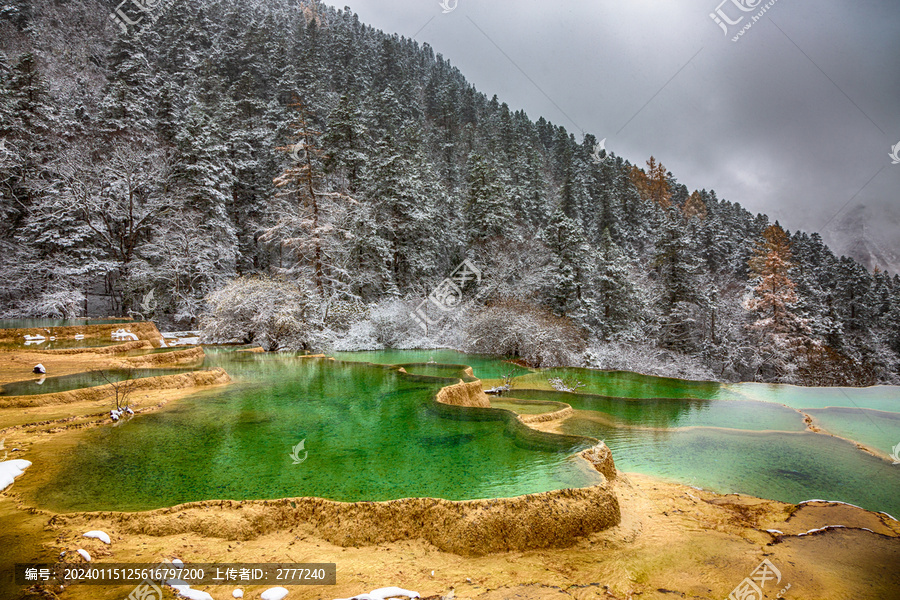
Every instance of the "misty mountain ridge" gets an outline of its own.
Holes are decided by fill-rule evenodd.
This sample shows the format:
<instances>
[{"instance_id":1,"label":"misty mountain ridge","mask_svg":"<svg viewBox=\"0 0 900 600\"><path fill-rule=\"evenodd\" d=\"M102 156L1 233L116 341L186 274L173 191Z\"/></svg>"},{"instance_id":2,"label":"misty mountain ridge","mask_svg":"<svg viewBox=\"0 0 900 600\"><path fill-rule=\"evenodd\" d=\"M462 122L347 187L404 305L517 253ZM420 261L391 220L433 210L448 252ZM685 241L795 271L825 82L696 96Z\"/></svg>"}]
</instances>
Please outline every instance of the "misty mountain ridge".
<instances>
[{"instance_id":1,"label":"misty mountain ridge","mask_svg":"<svg viewBox=\"0 0 900 600\"><path fill-rule=\"evenodd\" d=\"M871 271L878 269L892 273L900 273L900 217L900 210L885 208L872 209L860 203L847 210L822 231L823 238L837 254L849 256Z\"/></svg>"}]
</instances>

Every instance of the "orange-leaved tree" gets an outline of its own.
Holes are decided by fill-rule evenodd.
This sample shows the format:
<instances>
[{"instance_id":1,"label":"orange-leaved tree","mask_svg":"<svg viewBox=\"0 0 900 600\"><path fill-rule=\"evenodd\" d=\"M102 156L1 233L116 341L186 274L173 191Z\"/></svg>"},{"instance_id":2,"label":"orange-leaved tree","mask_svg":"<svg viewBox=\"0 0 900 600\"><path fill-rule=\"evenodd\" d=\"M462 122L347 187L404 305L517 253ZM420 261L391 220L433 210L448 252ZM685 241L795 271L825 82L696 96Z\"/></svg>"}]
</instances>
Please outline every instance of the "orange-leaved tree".
<instances>
[{"instance_id":1,"label":"orange-leaved tree","mask_svg":"<svg viewBox=\"0 0 900 600\"><path fill-rule=\"evenodd\" d=\"M745 301L745 308L758 316L749 328L760 333L763 344L762 350L769 355L777 370L783 374L795 366L795 357L811 340L806 336L810 331L806 320L795 314L792 309L798 299L795 291L796 285L790 276L792 254L790 240L786 232L777 223L767 227L749 262L751 280L755 281L753 295Z\"/></svg>"}]
</instances>

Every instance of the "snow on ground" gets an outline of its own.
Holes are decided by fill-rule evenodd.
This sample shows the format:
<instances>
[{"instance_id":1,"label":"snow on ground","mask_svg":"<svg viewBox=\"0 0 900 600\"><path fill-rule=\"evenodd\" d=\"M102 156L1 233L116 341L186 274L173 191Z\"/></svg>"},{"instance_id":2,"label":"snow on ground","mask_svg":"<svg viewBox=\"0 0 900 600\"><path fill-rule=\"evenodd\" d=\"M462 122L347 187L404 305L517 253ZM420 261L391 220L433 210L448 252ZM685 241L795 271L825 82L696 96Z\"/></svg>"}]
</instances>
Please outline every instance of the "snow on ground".
<instances>
[{"instance_id":1,"label":"snow on ground","mask_svg":"<svg viewBox=\"0 0 900 600\"><path fill-rule=\"evenodd\" d=\"M23 474L24 470L31 466L32 462L22 459L14 459L16 460L11 460L0 462L0 491L12 484L15 478Z\"/></svg>"},{"instance_id":2,"label":"snow on ground","mask_svg":"<svg viewBox=\"0 0 900 600\"><path fill-rule=\"evenodd\" d=\"M213 600L212 596L206 592L192 589L191 586L182 580L176 579L172 579L170 580L166 580L165 585L169 586L174 589L179 596L186 598L189 600Z\"/></svg>"},{"instance_id":3,"label":"snow on ground","mask_svg":"<svg viewBox=\"0 0 900 600\"><path fill-rule=\"evenodd\" d=\"M162 332L161 334L164 339L164 344L166 344L170 347L186 345L195 345L199 344L200 331L177 331L175 332Z\"/></svg>"},{"instance_id":4,"label":"snow on ground","mask_svg":"<svg viewBox=\"0 0 900 600\"><path fill-rule=\"evenodd\" d=\"M390 598L401 597L417 598L421 596L417 592L397 587L386 587L374 590L367 594L361 594L349 599L340 599L343 600L386 600Z\"/></svg>"},{"instance_id":5,"label":"snow on ground","mask_svg":"<svg viewBox=\"0 0 900 600\"><path fill-rule=\"evenodd\" d=\"M274 587L268 589L261 594L260 598L263 600L280 600L287 596L288 592L287 588L281 587Z\"/></svg>"},{"instance_id":6,"label":"snow on ground","mask_svg":"<svg viewBox=\"0 0 900 600\"><path fill-rule=\"evenodd\" d=\"M106 533L102 531L96 530L83 533L83 537L90 538L95 538L100 540L106 544L111 544L110 536Z\"/></svg>"},{"instance_id":7,"label":"snow on ground","mask_svg":"<svg viewBox=\"0 0 900 600\"><path fill-rule=\"evenodd\" d=\"M798 503L798 507L806 504L815 502L818 503L823 503L844 505L848 506L862 510L866 510L856 505L841 501L834 501L818 499L811 499Z\"/></svg>"},{"instance_id":8,"label":"snow on ground","mask_svg":"<svg viewBox=\"0 0 900 600\"><path fill-rule=\"evenodd\" d=\"M800 537L814 534L832 529L836 529L847 528L843 525L826 525L826 526L818 528L808 530L807 532L797 534L797 537Z\"/></svg>"},{"instance_id":9,"label":"snow on ground","mask_svg":"<svg viewBox=\"0 0 900 600\"><path fill-rule=\"evenodd\" d=\"M242 590L238 589L236 589L232 592L232 596L235 598L243 598L244 594Z\"/></svg>"},{"instance_id":10,"label":"snow on ground","mask_svg":"<svg viewBox=\"0 0 900 600\"><path fill-rule=\"evenodd\" d=\"M392 597L403 596L411 598L415 598L419 597L419 593L414 591L407 590L397 587L386 587L374 590L369 593L370 596L384 600Z\"/></svg>"},{"instance_id":11,"label":"snow on ground","mask_svg":"<svg viewBox=\"0 0 900 600\"><path fill-rule=\"evenodd\" d=\"M87 562L91 562L91 560L92 560L90 555L87 551L82 549L78 549L77 551Z\"/></svg>"},{"instance_id":12,"label":"snow on ground","mask_svg":"<svg viewBox=\"0 0 900 600\"><path fill-rule=\"evenodd\" d=\"M138 341L139 337L135 334L122 328L121 328L113 332L111 336L113 340L120 340L118 341L129 339L133 341Z\"/></svg>"}]
</instances>

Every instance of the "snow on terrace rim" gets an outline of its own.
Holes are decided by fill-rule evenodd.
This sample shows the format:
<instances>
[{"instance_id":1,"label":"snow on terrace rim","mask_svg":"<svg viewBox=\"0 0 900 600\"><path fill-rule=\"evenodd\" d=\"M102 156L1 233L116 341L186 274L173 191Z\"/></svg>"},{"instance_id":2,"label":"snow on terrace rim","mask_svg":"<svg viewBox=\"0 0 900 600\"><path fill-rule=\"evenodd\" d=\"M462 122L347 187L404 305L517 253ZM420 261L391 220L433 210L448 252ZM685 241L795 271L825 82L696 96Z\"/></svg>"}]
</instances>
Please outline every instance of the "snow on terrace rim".
<instances>
[{"instance_id":1,"label":"snow on terrace rim","mask_svg":"<svg viewBox=\"0 0 900 600\"><path fill-rule=\"evenodd\" d=\"M31 462L23 459L14 459L0 462L0 492L13 483L16 478L23 474L25 470L33 464Z\"/></svg>"},{"instance_id":2,"label":"snow on terrace rim","mask_svg":"<svg viewBox=\"0 0 900 600\"><path fill-rule=\"evenodd\" d=\"M164 585L171 587L179 596L193 600L213 600L212 596L206 592L192 589L191 585L187 584L185 581L177 579L171 579L165 581Z\"/></svg>"},{"instance_id":3,"label":"snow on terrace rim","mask_svg":"<svg viewBox=\"0 0 900 600\"><path fill-rule=\"evenodd\" d=\"M417 592L397 587L386 587L373 590L367 594L362 594L346 599L338 599L341 600L386 600L397 597L418 598L421 596Z\"/></svg>"}]
</instances>

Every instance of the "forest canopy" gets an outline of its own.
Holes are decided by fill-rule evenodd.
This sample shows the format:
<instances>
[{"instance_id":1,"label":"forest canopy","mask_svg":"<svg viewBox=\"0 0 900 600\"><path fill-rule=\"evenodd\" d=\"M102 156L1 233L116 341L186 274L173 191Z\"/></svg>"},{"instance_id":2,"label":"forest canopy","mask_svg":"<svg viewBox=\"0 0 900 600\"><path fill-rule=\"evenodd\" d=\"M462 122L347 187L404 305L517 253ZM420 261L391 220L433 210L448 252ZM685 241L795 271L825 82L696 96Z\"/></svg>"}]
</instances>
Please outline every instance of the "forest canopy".
<instances>
[{"instance_id":1,"label":"forest canopy","mask_svg":"<svg viewBox=\"0 0 900 600\"><path fill-rule=\"evenodd\" d=\"M13 0L0 3L0 313L6 317L125 315L181 329L205 327L218 340L263 335L267 346L355 348L436 345L514 354L533 363L643 369L726 379L860 385L900 380L900 278L834 255L816 233L789 232L706 189L689 190L653 156L637 165L602 150L592 134L580 136L481 94L431 46L364 26L353 13L310 0L175 0L148 27L124 33L109 18L110 6L93 0ZM482 273L477 299L444 316L450 326L422 327L410 314L467 259ZM273 331L258 329L261 314L271 315ZM266 290L285 301L276 307ZM256 297L265 310L246 304Z\"/></svg>"}]
</instances>

